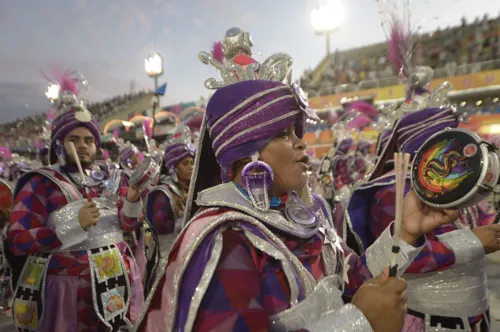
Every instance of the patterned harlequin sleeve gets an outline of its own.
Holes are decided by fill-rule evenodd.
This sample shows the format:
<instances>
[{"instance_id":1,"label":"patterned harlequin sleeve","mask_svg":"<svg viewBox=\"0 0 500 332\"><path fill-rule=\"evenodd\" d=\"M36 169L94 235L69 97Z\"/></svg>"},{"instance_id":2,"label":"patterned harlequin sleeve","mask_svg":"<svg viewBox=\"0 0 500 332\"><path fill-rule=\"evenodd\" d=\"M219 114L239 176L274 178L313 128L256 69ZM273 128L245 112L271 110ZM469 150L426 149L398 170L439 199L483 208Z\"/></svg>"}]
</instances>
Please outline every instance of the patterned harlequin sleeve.
<instances>
[{"instance_id":1,"label":"patterned harlequin sleeve","mask_svg":"<svg viewBox=\"0 0 500 332\"><path fill-rule=\"evenodd\" d=\"M198 311L193 331L213 331L262 332L269 331L269 314L264 308L265 304L278 306L283 300L287 303L286 286L279 290L265 289L263 285L266 275L259 270L264 268L266 262L263 254L258 252L241 233L229 230L223 233L223 249L215 272ZM280 285L287 285L283 273L279 275L266 276L274 280L281 279Z\"/></svg>"},{"instance_id":2,"label":"patterned harlequin sleeve","mask_svg":"<svg viewBox=\"0 0 500 332\"><path fill-rule=\"evenodd\" d=\"M8 240L11 251L15 255L20 255L33 254L50 250L61 246L62 244L58 238L54 230L46 226L49 213L66 204L66 200L64 196L60 191L56 184L47 178L40 175L36 175L27 181L15 197L9 225L8 236Z\"/></svg>"},{"instance_id":3,"label":"patterned harlequin sleeve","mask_svg":"<svg viewBox=\"0 0 500 332\"><path fill-rule=\"evenodd\" d=\"M479 206L477 206L477 210L478 218L477 226L484 226L492 224L495 222L496 215L494 213L490 213L486 212Z\"/></svg>"},{"instance_id":4,"label":"patterned harlequin sleeve","mask_svg":"<svg viewBox=\"0 0 500 332\"><path fill-rule=\"evenodd\" d=\"M119 192L119 197L118 204L119 214L121 225L123 230L127 232L131 232L137 229L141 225L142 221L142 202L139 198L139 202L130 202L126 199L128 187L128 179L126 175L122 175Z\"/></svg>"},{"instance_id":5,"label":"patterned harlequin sleeve","mask_svg":"<svg viewBox=\"0 0 500 332\"><path fill-rule=\"evenodd\" d=\"M420 253L410 265L405 272L412 273L419 273L444 270L455 263L455 254L452 248L446 243L440 241L437 235L451 231L456 230L455 225L449 224L441 227L434 232L426 235L427 241L424 247ZM376 238L395 220L395 185L391 185L378 190L374 198L371 211L372 222L371 223L372 231ZM405 195L410 189L410 183L406 182Z\"/></svg>"},{"instance_id":6,"label":"patterned harlequin sleeve","mask_svg":"<svg viewBox=\"0 0 500 332\"><path fill-rule=\"evenodd\" d=\"M148 206L146 210L147 217L149 221L153 224L156 230L160 234L169 234L174 232L175 228L175 221L173 217L173 214L168 197L160 191L157 191L150 194L147 200L152 200L150 204L148 201Z\"/></svg>"}]
</instances>

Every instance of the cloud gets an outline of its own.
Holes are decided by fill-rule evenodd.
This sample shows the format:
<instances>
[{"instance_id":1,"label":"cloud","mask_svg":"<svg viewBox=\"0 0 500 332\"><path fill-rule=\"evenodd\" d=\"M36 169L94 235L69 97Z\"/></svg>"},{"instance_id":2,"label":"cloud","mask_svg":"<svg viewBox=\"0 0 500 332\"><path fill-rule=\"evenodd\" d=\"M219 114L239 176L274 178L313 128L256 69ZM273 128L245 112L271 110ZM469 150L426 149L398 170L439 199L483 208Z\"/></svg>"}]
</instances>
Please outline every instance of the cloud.
<instances>
[{"instance_id":1,"label":"cloud","mask_svg":"<svg viewBox=\"0 0 500 332\"><path fill-rule=\"evenodd\" d=\"M176 17L180 16L181 12L177 6L174 2L163 2L160 7L162 14L172 17Z\"/></svg>"},{"instance_id":2,"label":"cloud","mask_svg":"<svg viewBox=\"0 0 500 332\"><path fill-rule=\"evenodd\" d=\"M193 24L196 26L200 28L204 27L204 25L205 25L203 20L199 18L193 18Z\"/></svg>"}]
</instances>

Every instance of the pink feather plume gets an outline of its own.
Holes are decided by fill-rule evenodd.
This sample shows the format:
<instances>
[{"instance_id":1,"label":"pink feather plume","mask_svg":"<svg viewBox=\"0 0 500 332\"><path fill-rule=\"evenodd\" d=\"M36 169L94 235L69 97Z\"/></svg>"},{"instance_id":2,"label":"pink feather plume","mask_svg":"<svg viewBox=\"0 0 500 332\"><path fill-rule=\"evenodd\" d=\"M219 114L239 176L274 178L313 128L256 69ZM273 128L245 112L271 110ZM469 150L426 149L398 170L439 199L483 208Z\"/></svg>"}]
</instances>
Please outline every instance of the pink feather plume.
<instances>
[{"instance_id":1,"label":"pink feather plume","mask_svg":"<svg viewBox=\"0 0 500 332\"><path fill-rule=\"evenodd\" d=\"M62 91L71 91L77 97L79 93L78 86L78 81L75 77L75 72L71 70L62 70L56 66L53 66L51 72L50 76L41 71L42 76L50 82L58 83Z\"/></svg>"},{"instance_id":2,"label":"pink feather plume","mask_svg":"<svg viewBox=\"0 0 500 332\"><path fill-rule=\"evenodd\" d=\"M35 137L34 142L34 146L37 150L40 149L41 145L41 142L39 137Z\"/></svg>"},{"instance_id":3,"label":"pink feather plume","mask_svg":"<svg viewBox=\"0 0 500 332\"><path fill-rule=\"evenodd\" d=\"M387 39L387 56L395 71L404 78L408 78L411 67L411 60L414 49L414 42L413 38L417 32L412 30L411 9L411 0L378 0L379 6L382 17L382 25L386 33Z\"/></svg>"},{"instance_id":4,"label":"pink feather plume","mask_svg":"<svg viewBox=\"0 0 500 332\"><path fill-rule=\"evenodd\" d=\"M223 63L224 59L224 53L222 47L222 43L219 41L215 42L214 42L212 50L212 55L215 60L221 64Z\"/></svg>"},{"instance_id":5,"label":"pink feather plume","mask_svg":"<svg viewBox=\"0 0 500 332\"><path fill-rule=\"evenodd\" d=\"M109 151L107 149L103 149L102 153L103 159L104 160L110 159L109 158Z\"/></svg>"},{"instance_id":6,"label":"pink feather plume","mask_svg":"<svg viewBox=\"0 0 500 332\"><path fill-rule=\"evenodd\" d=\"M116 141L120 140L119 139L119 131L118 129L114 129L113 131L113 135Z\"/></svg>"},{"instance_id":7,"label":"pink feather plume","mask_svg":"<svg viewBox=\"0 0 500 332\"><path fill-rule=\"evenodd\" d=\"M152 137L152 129L151 125L152 119L151 119L147 118L149 119L144 119L143 124L143 128L145 136L147 139L151 139Z\"/></svg>"},{"instance_id":8,"label":"pink feather plume","mask_svg":"<svg viewBox=\"0 0 500 332\"><path fill-rule=\"evenodd\" d=\"M11 149L6 146L0 146L0 156L2 156L7 159L12 159L12 155L10 150Z\"/></svg>"},{"instance_id":9,"label":"pink feather plume","mask_svg":"<svg viewBox=\"0 0 500 332\"><path fill-rule=\"evenodd\" d=\"M370 117L377 117L379 114L375 106L372 105L364 101L354 101L356 102L351 102L347 107L347 113L358 112Z\"/></svg>"}]
</instances>

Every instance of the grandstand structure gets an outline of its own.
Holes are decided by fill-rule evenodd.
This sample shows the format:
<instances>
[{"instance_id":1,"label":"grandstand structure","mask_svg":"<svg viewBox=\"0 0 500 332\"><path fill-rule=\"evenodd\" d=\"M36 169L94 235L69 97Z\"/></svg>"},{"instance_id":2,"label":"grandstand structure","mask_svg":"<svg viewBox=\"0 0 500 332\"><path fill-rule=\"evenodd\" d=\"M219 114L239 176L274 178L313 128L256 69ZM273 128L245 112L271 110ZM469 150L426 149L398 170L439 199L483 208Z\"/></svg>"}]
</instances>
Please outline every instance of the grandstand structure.
<instances>
[{"instance_id":1,"label":"grandstand structure","mask_svg":"<svg viewBox=\"0 0 500 332\"><path fill-rule=\"evenodd\" d=\"M472 117L469 126L484 136L500 134L500 106L499 102L500 90L500 16L493 19L484 18L467 25L463 20L461 26L440 30L419 37L419 45L416 50L414 58L416 65L428 65L434 69L434 79L431 84L431 89L446 81L453 85L453 89L450 93L451 100L459 106L465 108ZM379 105L384 105L404 102L406 92L406 87L392 68L386 57L387 49L386 43L378 43L362 47L333 53L326 56L314 70L305 73L301 79L301 85L308 94L311 107L315 110L323 121L311 127L305 138L313 153L320 157L332 146L334 138L329 128L332 124L330 115L340 109L348 102L360 99ZM481 115L480 119L473 118Z\"/></svg>"}]
</instances>

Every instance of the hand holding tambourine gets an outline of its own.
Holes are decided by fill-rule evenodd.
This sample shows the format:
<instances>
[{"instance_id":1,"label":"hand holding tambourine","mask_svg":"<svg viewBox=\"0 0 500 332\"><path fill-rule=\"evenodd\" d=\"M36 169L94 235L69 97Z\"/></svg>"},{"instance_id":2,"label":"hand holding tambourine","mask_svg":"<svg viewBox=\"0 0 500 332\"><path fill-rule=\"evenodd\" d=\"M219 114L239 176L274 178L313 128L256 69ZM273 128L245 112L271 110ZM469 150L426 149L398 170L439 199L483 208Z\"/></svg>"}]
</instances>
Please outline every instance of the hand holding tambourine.
<instances>
[{"instance_id":1,"label":"hand holding tambourine","mask_svg":"<svg viewBox=\"0 0 500 332\"><path fill-rule=\"evenodd\" d=\"M158 164L151 158L146 158L134 171L131 175L129 181L129 188L127 194L127 200L133 202L138 201L141 195L147 188L153 182L160 172L160 168Z\"/></svg>"}]
</instances>

